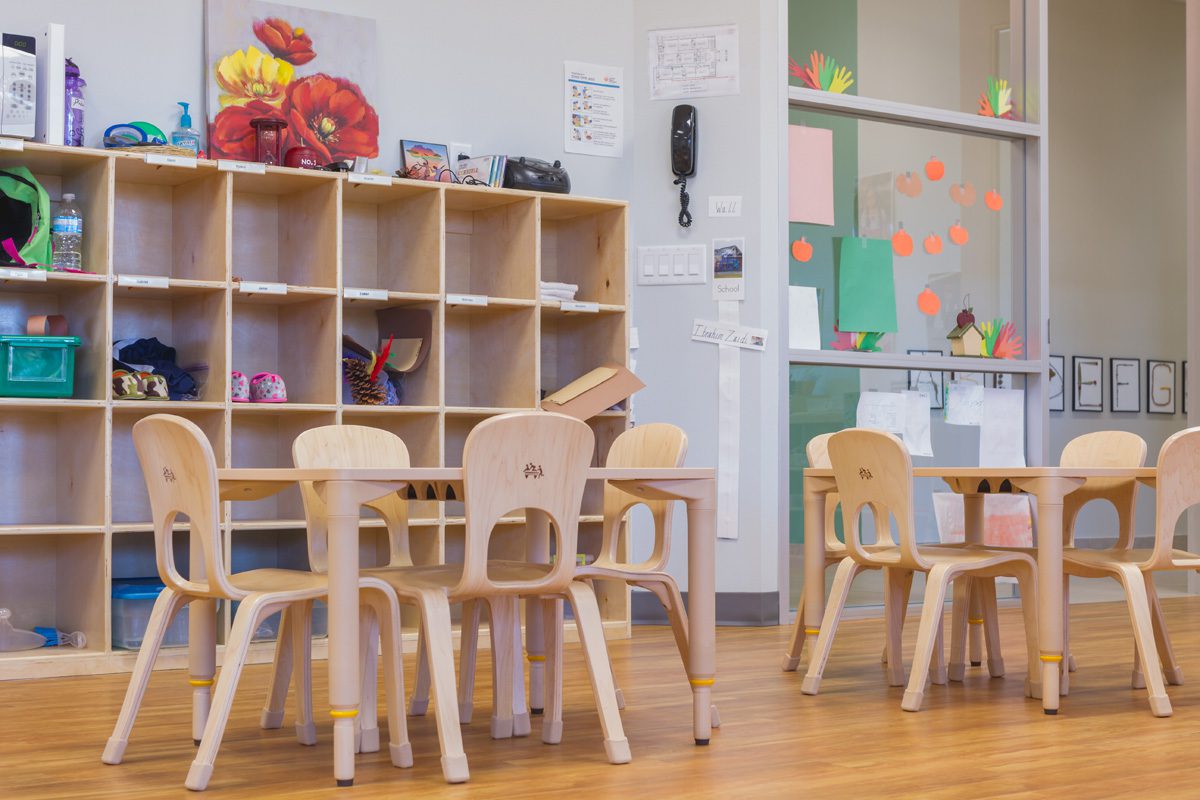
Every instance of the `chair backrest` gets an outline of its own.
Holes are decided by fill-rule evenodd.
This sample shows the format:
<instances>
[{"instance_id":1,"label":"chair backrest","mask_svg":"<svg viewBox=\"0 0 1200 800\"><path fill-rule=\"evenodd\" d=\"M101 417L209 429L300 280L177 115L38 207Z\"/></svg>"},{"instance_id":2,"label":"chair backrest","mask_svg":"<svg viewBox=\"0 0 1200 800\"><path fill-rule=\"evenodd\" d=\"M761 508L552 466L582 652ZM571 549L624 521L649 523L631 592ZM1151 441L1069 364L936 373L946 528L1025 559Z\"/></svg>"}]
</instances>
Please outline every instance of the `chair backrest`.
<instances>
[{"instance_id":1,"label":"chair backrest","mask_svg":"<svg viewBox=\"0 0 1200 800\"><path fill-rule=\"evenodd\" d=\"M219 512L219 493L215 459L210 442L197 425L186 419L168 414L154 414L138 421L133 427L132 437L149 495L154 526L156 564L161 580L170 588L196 596L239 598L243 595L230 585L225 570ZM179 515L187 516L192 540L189 578L183 577L176 568L173 546L173 527Z\"/></svg>"},{"instance_id":2,"label":"chair backrest","mask_svg":"<svg viewBox=\"0 0 1200 800\"><path fill-rule=\"evenodd\" d=\"M1078 436L1067 443L1060 457L1060 466L1082 468L1136 468L1144 466L1147 453L1147 443L1138 435L1124 431L1099 431ZM1089 479L1086 484L1065 497L1063 526L1065 542L1073 542L1075 524L1079 511L1092 500L1104 500L1112 504L1118 513L1118 548L1129 548L1133 546L1134 524L1138 483L1133 479Z\"/></svg>"},{"instance_id":3,"label":"chair backrest","mask_svg":"<svg viewBox=\"0 0 1200 800\"><path fill-rule=\"evenodd\" d=\"M294 465L298 468L405 468L410 466L409 452L402 439L389 431L371 427L352 425L329 425L303 431L294 441L292 449ZM409 546L408 501L397 492L366 505L379 512L387 527L390 551L389 566L408 566L412 564ZM301 491L308 528L308 545L310 568L315 572L327 572L327 508L311 482L301 482Z\"/></svg>"},{"instance_id":4,"label":"chair backrest","mask_svg":"<svg viewBox=\"0 0 1200 800\"><path fill-rule=\"evenodd\" d=\"M844 544L837 539L836 527L837 511L840 500L836 492L826 493L825 502L825 521L824 528L825 534L826 550L844 550ZM806 446L807 464L812 468L827 469L831 467L828 451L828 442L833 433L822 433L810 439Z\"/></svg>"},{"instance_id":5,"label":"chair backrest","mask_svg":"<svg viewBox=\"0 0 1200 800\"><path fill-rule=\"evenodd\" d=\"M839 490L846 545L851 556L860 563L881 566L901 566L921 571L929 568L917 549L912 497L912 467L909 453L900 439L890 433L874 430L854 428L833 434L828 441L828 452ZM868 552L861 541L860 518L863 508L871 506L881 541L885 530L890 530L889 514L896 519L899 537L899 562L894 552L882 554Z\"/></svg>"},{"instance_id":6,"label":"chair backrest","mask_svg":"<svg viewBox=\"0 0 1200 800\"><path fill-rule=\"evenodd\" d=\"M1155 543L1152 556L1148 564L1155 568L1162 568L1170 565L1176 527L1180 516L1190 507L1200 503L1200 428L1190 428L1173 434L1163 445L1159 453L1156 478L1156 516Z\"/></svg>"},{"instance_id":7,"label":"chair backrest","mask_svg":"<svg viewBox=\"0 0 1200 800\"><path fill-rule=\"evenodd\" d=\"M471 431L464 444L463 464L466 529L462 578L452 594L460 597L499 594L563 593L574 576L578 539L578 521L586 479L595 444L594 434L587 424L565 415L539 411L509 413L484 420ZM499 582L488 575L488 545L493 528L501 518L514 509L535 509L546 513L556 538L556 562L544 577L518 582Z\"/></svg>"},{"instance_id":8,"label":"chair backrest","mask_svg":"<svg viewBox=\"0 0 1200 800\"><path fill-rule=\"evenodd\" d=\"M603 507L604 519L602 541L598 562L607 565L627 566L638 571L656 571L664 569L669 558L673 500L645 500L606 483L604 490ZM613 468L668 468L682 466L687 450L687 435L681 428L667 423L652 423L632 428L624 432L613 441L606 458L606 466ZM618 560L619 531L629 510L639 504L645 504L654 519L654 541L650 557L637 564L624 564Z\"/></svg>"}]
</instances>

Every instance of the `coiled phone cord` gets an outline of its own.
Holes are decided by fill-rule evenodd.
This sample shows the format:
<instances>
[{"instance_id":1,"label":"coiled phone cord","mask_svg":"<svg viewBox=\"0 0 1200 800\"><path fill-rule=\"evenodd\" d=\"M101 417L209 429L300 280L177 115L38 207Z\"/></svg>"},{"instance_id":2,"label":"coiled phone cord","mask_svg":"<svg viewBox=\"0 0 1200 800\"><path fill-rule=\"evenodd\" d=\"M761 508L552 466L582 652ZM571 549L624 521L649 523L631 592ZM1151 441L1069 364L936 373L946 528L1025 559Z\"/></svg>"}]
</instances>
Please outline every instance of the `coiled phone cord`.
<instances>
[{"instance_id":1,"label":"coiled phone cord","mask_svg":"<svg viewBox=\"0 0 1200 800\"><path fill-rule=\"evenodd\" d=\"M680 186L680 211L678 221L681 227L688 228L692 223L692 216L688 208L690 202L690 198L686 189L687 185L687 181L685 177L679 177L673 183Z\"/></svg>"}]
</instances>

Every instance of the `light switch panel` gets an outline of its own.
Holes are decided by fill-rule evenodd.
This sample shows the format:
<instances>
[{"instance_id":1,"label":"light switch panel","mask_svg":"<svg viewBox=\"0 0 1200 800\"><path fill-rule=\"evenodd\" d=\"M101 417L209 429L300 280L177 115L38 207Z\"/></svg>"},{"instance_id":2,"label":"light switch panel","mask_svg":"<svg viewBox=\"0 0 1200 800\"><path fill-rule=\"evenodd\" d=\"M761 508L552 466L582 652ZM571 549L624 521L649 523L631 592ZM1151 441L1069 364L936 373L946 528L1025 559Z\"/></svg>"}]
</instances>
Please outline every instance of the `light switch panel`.
<instances>
[{"instance_id":1,"label":"light switch panel","mask_svg":"<svg viewBox=\"0 0 1200 800\"><path fill-rule=\"evenodd\" d=\"M706 284L706 271L704 267L707 253L706 244L694 245L668 246L646 246L638 248L638 284L645 285Z\"/></svg>"}]
</instances>

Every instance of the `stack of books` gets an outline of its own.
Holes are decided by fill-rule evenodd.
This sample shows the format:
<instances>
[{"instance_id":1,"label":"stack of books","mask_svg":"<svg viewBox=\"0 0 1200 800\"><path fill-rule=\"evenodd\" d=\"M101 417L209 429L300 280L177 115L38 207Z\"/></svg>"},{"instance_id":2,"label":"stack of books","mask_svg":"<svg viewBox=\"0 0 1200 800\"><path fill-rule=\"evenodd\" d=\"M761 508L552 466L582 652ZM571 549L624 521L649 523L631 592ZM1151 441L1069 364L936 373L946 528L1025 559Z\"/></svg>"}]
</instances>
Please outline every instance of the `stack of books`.
<instances>
[{"instance_id":1,"label":"stack of books","mask_svg":"<svg viewBox=\"0 0 1200 800\"><path fill-rule=\"evenodd\" d=\"M499 188L503 182L507 156L497 155L460 159L453 167L460 183L480 185L481 184Z\"/></svg>"}]
</instances>

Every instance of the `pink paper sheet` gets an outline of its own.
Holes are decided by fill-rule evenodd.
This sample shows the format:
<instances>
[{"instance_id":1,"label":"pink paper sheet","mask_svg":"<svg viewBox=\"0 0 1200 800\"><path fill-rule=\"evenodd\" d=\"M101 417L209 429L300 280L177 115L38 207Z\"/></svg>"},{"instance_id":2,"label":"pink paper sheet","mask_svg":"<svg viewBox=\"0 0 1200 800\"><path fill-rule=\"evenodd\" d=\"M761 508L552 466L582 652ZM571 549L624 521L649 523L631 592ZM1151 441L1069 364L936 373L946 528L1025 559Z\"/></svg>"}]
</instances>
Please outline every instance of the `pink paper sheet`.
<instances>
[{"instance_id":1,"label":"pink paper sheet","mask_svg":"<svg viewBox=\"0 0 1200 800\"><path fill-rule=\"evenodd\" d=\"M834 226L832 131L828 129L789 125L789 221Z\"/></svg>"}]
</instances>

